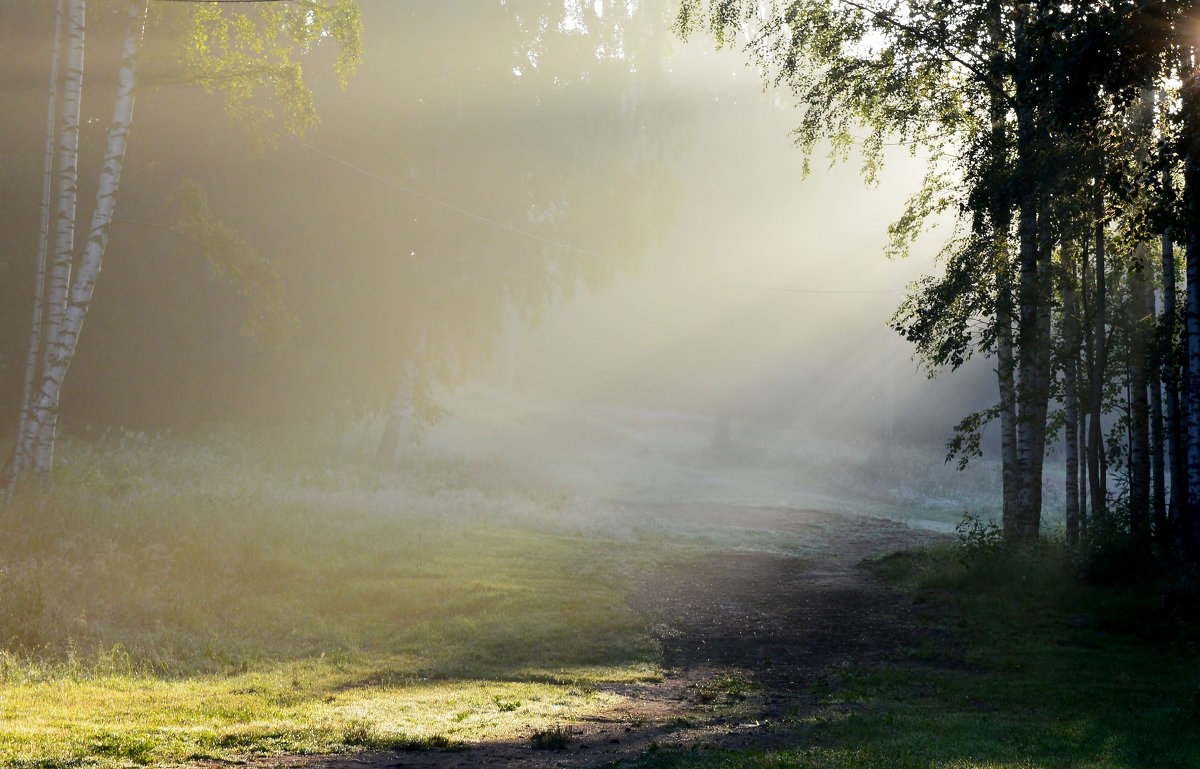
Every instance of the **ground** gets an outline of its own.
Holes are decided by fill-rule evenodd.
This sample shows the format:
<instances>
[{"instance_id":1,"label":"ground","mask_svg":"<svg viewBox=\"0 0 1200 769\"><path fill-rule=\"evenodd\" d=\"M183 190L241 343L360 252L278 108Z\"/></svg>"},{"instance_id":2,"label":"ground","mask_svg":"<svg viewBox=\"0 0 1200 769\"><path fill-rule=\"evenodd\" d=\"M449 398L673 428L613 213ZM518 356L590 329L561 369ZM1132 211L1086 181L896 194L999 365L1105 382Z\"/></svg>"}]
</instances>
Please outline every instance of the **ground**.
<instances>
[{"instance_id":1,"label":"ground","mask_svg":"<svg viewBox=\"0 0 1200 769\"><path fill-rule=\"evenodd\" d=\"M818 704L821 683L836 666L876 661L915 641L918 626L909 600L895 588L882 584L864 565L864 559L901 550L928 541L933 535L891 520L848 516L812 510L704 505L630 505L635 514L745 530L786 532L797 540L821 543L814 551L790 553L732 549L661 565L641 577L627 600L655 630L668 673L661 682L611 685L611 690L624 696L620 706L604 714L564 724L565 748L535 749L532 732L508 741L466 745L465 749L322 756L279 756L251 761L253 767L302 767L306 769L476 767L498 765L521 767L592 767L635 756L656 745L707 745L730 748L780 746L795 738L793 730L774 730L775 721L786 714L802 713Z\"/></svg>"}]
</instances>

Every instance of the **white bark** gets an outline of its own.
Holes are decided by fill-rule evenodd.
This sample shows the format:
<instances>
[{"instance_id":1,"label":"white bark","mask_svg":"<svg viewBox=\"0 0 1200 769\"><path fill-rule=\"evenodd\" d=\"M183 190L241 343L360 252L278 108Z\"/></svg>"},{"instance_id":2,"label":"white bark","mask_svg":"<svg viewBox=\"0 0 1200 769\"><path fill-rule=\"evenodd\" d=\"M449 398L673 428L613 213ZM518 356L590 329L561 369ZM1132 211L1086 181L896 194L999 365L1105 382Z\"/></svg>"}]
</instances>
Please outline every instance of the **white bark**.
<instances>
[{"instance_id":1,"label":"white bark","mask_svg":"<svg viewBox=\"0 0 1200 769\"><path fill-rule=\"evenodd\" d=\"M62 55L64 0L58 0L55 9L55 29L48 89L43 171L43 192L39 230L31 330L17 434L19 441L26 435L33 417L35 388L44 338L45 297L48 274L48 254L50 243L50 217L53 189L59 71ZM14 474L27 472L29 464L29 454L16 450L5 472L5 481Z\"/></svg>"},{"instance_id":2,"label":"white bark","mask_svg":"<svg viewBox=\"0 0 1200 769\"><path fill-rule=\"evenodd\" d=\"M1180 397L1180 379L1173 357L1173 344L1177 322L1174 238L1172 227L1166 226L1162 236L1163 311L1161 321L1160 355L1162 364L1162 378L1165 391L1165 418L1167 438L1167 460L1169 468L1169 520L1172 525L1176 524L1184 500L1182 491L1184 478L1186 474L1184 454L1182 448L1182 427ZM1166 198L1172 196L1170 171L1163 172L1163 181Z\"/></svg>"},{"instance_id":3,"label":"white bark","mask_svg":"<svg viewBox=\"0 0 1200 769\"><path fill-rule=\"evenodd\" d=\"M49 352L61 332L73 260L78 189L78 155L84 70L86 13L85 0L66 0L67 51L65 64L63 101L58 150L59 159L58 200L54 257L51 264L47 297L45 340L41 366L44 373L50 365ZM31 453L34 470L47 461L46 452L52 453L55 440L56 418L40 419L34 404L35 417L26 433L21 453Z\"/></svg>"},{"instance_id":4,"label":"white bark","mask_svg":"<svg viewBox=\"0 0 1200 769\"><path fill-rule=\"evenodd\" d=\"M1129 430L1129 448L1130 476L1129 481L1130 523L1131 531L1136 537L1148 539L1150 534L1151 474L1151 457L1149 427L1150 418L1147 388L1147 366L1150 341L1148 337L1147 316L1153 317L1152 311L1145 306L1147 280L1141 269L1135 269L1129 276L1131 323L1127 368L1128 374L1130 419ZM1145 245L1138 245L1135 260L1141 264L1146 264Z\"/></svg>"},{"instance_id":5,"label":"white bark","mask_svg":"<svg viewBox=\"0 0 1200 769\"><path fill-rule=\"evenodd\" d=\"M122 53L122 64L118 79L118 90L102 168L98 182L96 205L89 232L55 337L47 337L46 352L32 422L41 432L37 436L33 467L35 473L47 473L51 469L54 447L52 428L55 423L61 387L72 359L100 270L108 240L133 113L138 48L142 36L147 8L146 0L138 0L129 4L128 26ZM69 0L72 6L83 6L79 0ZM76 81L81 84L81 71ZM48 441L46 426L50 426Z\"/></svg>"},{"instance_id":6,"label":"white bark","mask_svg":"<svg viewBox=\"0 0 1200 769\"><path fill-rule=\"evenodd\" d=\"M1094 522L1104 516L1107 504L1107 461L1105 457L1102 422L1104 384L1107 376L1108 356L1108 345L1106 325L1107 306L1106 249L1104 226L1101 218L1103 205L1098 196L1095 202L1097 219L1094 234L1094 250L1095 296L1091 332L1093 339L1093 366L1090 372L1088 457L1092 504L1090 517Z\"/></svg>"},{"instance_id":7,"label":"white bark","mask_svg":"<svg viewBox=\"0 0 1200 769\"><path fill-rule=\"evenodd\" d=\"M1066 506L1065 513L1066 533L1068 544L1077 544L1079 537L1080 499L1079 464L1079 388L1076 352L1080 347L1079 323L1076 290L1076 274L1074 253L1068 246L1062 249L1064 281L1062 300L1064 364L1065 436L1065 482Z\"/></svg>"},{"instance_id":8,"label":"white bark","mask_svg":"<svg viewBox=\"0 0 1200 769\"><path fill-rule=\"evenodd\" d=\"M1002 518L1007 532L1011 535L1010 525L1016 522L1016 504L1019 479L1017 453L1017 406L1014 357L1012 272L1010 251L1011 213L1007 202L998 196L991 203L990 214L993 231L995 270L997 279L996 315L998 376L1001 440L1002 491ZM1008 135L1006 120L1009 108L996 90L990 92L990 108L993 161L998 169L1004 164ZM1005 38L1003 8L999 0L991 0L988 7L989 35L993 45L999 46Z\"/></svg>"},{"instance_id":9,"label":"white bark","mask_svg":"<svg viewBox=\"0 0 1200 769\"><path fill-rule=\"evenodd\" d=\"M85 0L66 0L67 46L64 79L63 105L59 135L58 157L59 164L55 246L50 288L48 297L47 338L54 339L60 330L65 309L73 257L78 187L78 160L85 46Z\"/></svg>"}]
</instances>

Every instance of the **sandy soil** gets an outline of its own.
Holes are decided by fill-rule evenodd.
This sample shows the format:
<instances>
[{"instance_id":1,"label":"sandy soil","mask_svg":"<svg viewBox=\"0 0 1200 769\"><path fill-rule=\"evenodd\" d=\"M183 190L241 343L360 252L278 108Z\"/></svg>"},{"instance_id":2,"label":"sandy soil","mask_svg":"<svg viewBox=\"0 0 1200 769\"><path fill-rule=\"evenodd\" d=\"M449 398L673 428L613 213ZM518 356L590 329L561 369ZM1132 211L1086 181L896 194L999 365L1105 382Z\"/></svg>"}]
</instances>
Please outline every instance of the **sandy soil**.
<instances>
[{"instance_id":1,"label":"sandy soil","mask_svg":"<svg viewBox=\"0 0 1200 769\"><path fill-rule=\"evenodd\" d=\"M818 702L813 689L835 666L875 661L914 641L918 630L906 596L878 581L862 563L864 558L897 551L929 541L934 535L893 521L806 510L712 506L628 505L635 514L749 531L778 531L799 534L821 544L819 555L807 557L738 550L716 553L694 560L664 564L644 576L628 600L646 618L661 642L668 675L661 683L607 686L625 697L622 705L600 716L570 724L571 740L564 750L535 750L527 734L513 741L470 744L465 750L318 756L279 756L250 762L253 767L302 767L306 769L476 767L499 765L531 769L545 767L592 767L635 756L656 745L706 745L731 748L782 746L791 732L771 728L781 716L806 712Z\"/></svg>"}]
</instances>

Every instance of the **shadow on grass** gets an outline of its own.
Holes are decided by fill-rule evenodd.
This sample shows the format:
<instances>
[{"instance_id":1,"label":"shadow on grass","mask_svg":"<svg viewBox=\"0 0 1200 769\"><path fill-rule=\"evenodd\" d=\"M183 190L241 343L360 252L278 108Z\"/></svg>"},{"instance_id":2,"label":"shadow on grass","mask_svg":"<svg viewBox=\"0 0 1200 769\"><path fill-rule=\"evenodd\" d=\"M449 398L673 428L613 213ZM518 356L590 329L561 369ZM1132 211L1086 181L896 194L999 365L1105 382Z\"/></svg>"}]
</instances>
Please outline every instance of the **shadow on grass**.
<instances>
[{"instance_id":1,"label":"shadow on grass","mask_svg":"<svg viewBox=\"0 0 1200 769\"><path fill-rule=\"evenodd\" d=\"M874 568L892 580L910 585L931 638L952 640L950 645L919 644L885 664L834 670L814 687L815 705L797 710L781 729L796 733L801 743L789 748L744 751L667 749L648 753L635 762L638 767L798 767L802 769L957 767L1072 767L1189 769L1200 765L1200 670L1194 645L1163 635L1161 599L1148 592L1090 586L1077 581L1075 558L1052 544L1027 552L999 553L963 565L951 549L937 549L880 559Z\"/></svg>"}]
</instances>

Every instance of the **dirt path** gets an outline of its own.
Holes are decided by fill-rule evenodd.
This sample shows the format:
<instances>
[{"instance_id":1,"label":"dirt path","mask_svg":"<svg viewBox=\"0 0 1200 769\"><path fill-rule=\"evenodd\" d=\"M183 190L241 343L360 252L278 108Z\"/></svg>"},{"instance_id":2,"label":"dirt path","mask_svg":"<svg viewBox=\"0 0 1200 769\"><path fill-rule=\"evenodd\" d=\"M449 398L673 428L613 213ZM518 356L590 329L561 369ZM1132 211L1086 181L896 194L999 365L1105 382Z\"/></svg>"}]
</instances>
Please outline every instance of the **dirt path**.
<instances>
[{"instance_id":1,"label":"dirt path","mask_svg":"<svg viewBox=\"0 0 1200 769\"><path fill-rule=\"evenodd\" d=\"M664 565L645 575L629 598L630 606L646 617L663 647L664 664L672 671L661 683L609 686L604 688L624 696L623 704L602 716L570 724L570 743L562 750L535 750L527 734L518 741L472 744L466 750L270 758L253 762L253 766L315 769L404 767L408 768L510 766L521 768L597 766L636 755L654 745L708 745L731 748L779 746L786 737L773 731L773 721L788 713L803 712L817 703L815 689L837 664L872 662L915 640L916 626L904 596L879 582L862 564L863 558L904 549L930 540L932 535L892 521L803 510L763 508L629 505L631 512L664 520L751 532L775 531L799 536L817 546L816 556L802 556L735 550Z\"/></svg>"}]
</instances>

